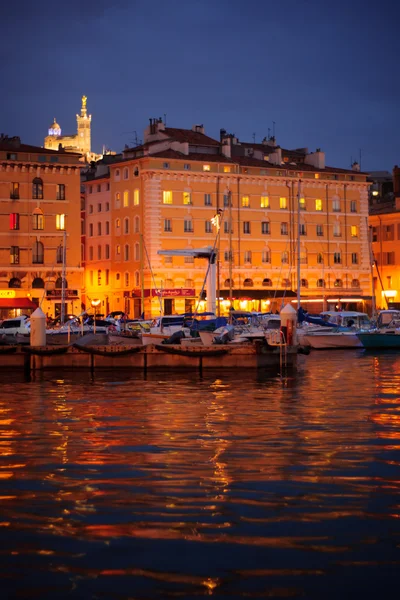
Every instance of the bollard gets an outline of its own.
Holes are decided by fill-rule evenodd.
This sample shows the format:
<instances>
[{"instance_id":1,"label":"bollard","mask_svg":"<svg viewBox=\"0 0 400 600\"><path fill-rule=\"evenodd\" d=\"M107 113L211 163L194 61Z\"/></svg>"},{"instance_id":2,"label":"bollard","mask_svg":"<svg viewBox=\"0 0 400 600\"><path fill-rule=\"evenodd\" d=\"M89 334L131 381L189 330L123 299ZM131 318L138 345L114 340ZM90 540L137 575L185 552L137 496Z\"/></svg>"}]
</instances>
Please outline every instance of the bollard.
<instances>
[{"instance_id":1,"label":"bollard","mask_svg":"<svg viewBox=\"0 0 400 600\"><path fill-rule=\"evenodd\" d=\"M30 318L30 346L46 346L46 317L43 311L38 307L33 313Z\"/></svg>"},{"instance_id":2,"label":"bollard","mask_svg":"<svg viewBox=\"0 0 400 600\"><path fill-rule=\"evenodd\" d=\"M297 313L295 309L288 303L280 312L281 324L281 330L284 336L284 340L288 345L293 346L297 345Z\"/></svg>"}]
</instances>

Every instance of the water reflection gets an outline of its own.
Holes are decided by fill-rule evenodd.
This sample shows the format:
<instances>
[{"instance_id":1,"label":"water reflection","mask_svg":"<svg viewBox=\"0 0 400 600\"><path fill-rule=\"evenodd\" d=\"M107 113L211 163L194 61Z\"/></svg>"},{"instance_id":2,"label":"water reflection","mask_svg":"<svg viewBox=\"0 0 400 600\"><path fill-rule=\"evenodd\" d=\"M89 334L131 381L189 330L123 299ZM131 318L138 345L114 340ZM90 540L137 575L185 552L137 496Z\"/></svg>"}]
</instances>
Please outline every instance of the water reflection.
<instances>
[{"instance_id":1,"label":"water reflection","mask_svg":"<svg viewBox=\"0 0 400 600\"><path fill-rule=\"evenodd\" d=\"M383 583L389 587L399 566L399 516L400 356L378 356L356 352L321 352L302 358L298 375L284 378L244 373L182 377L150 374L146 378L115 372L88 378L86 373L37 375L30 384L11 374L0 374L0 473L2 589L13 598L192 598L210 596L225 598L293 597L338 598L357 585L356 597L376 595Z\"/></svg>"}]
</instances>

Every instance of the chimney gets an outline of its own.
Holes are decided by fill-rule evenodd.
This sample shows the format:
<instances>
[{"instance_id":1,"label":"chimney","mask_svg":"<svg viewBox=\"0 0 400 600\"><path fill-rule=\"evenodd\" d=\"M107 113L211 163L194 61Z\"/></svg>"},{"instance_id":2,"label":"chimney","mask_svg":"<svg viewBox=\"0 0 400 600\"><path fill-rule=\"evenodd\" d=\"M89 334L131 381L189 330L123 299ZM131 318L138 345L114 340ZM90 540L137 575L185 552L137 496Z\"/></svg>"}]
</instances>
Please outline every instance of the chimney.
<instances>
[{"instance_id":1,"label":"chimney","mask_svg":"<svg viewBox=\"0 0 400 600\"><path fill-rule=\"evenodd\" d=\"M360 166L358 162L356 161L352 163L351 168L354 171L360 172Z\"/></svg>"},{"instance_id":2,"label":"chimney","mask_svg":"<svg viewBox=\"0 0 400 600\"><path fill-rule=\"evenodd\" d=\"M318 148L315 152L308 154L306 154L304 161L304 163L312 166L319 169L325 169L325 153L320 150L322 149Z\"/></svg>"},{"instance_id":3,"label":"chimney","mask_svg":"<svg viewBox=\"0 0 400 600\"><path fill-rule=\"evenodd\" d=\"M282 162L282 149L278 146L277 145L274 152L269 154L269 158L268 162L276 165L281 166Z\"/></svg>"},{"instance_id":4,"label":"chimney","mask_svg":"<svg viewBox=\"0 0 400 600\"><path fill-rule=\"evenodd\" d=\"M229 136L223 140L221 146L222 155L228 158L231 158L231 139Z\"/></svg>"},{"instance_id":5,"label":"chimney","mask_svg":"<svg viewBox=\"0 0 400 600\"><path fill-rule=\"evenodd\" d=\"M205 134L204 125L202 124L196 124L192 126L192 131L203 134Z\"/></svg>"},{"instance_id":6,"label":"chimney","mask_svg":"<svg viewBox=\"0 0 400 600\"><path fill-rule=\"evenodd\" d=\"M225 139L226 133L227 133L225 129L221 128L220 131L220 141L222 144L224 137Z\"/></svg>"}]
</instances>

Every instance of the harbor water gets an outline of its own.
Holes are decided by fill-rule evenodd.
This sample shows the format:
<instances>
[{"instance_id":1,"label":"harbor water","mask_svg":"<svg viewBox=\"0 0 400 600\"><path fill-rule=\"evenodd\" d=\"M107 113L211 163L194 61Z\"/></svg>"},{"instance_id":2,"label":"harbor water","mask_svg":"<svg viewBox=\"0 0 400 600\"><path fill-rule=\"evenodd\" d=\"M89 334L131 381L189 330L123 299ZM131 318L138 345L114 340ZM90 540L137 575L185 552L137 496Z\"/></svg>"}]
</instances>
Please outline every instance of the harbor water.
<instances>
[{"instance_id":1,"label":"harbor water","mask_svg":"<svg viewBox=\"0 0 400 600\"><path fill-rule=\"evenodd\" d=\"M2 598L47 600L86 599L216 598L221 599L276 598L390 598L396 589L400 562L400 354L351 351L321 351L299 357L298 372L284 377L252 371L197 374L131 374L127 372L40 372L28 383L20 373L0 371L0 570Z\"/></svg>"}]
</instances>

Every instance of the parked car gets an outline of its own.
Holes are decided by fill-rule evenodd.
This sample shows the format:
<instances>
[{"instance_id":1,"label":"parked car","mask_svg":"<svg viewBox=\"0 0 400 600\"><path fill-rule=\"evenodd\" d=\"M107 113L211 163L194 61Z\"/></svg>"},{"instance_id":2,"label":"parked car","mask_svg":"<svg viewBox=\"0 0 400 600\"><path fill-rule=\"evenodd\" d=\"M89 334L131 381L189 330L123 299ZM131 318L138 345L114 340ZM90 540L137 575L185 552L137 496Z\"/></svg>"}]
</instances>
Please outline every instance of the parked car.
<instances>
[{"instance_id":1,"label":"parked car","mask_svg":"<svg viewBox=\"0 0 400 600\"><path fill-rule=\"evenodd\" d=\"M23 314L22 316L10 319L6 319L1 323L0 328L0 335L12 336L16 336L17 334L29 336L30 334L30 324L29 317Z\"/></svg>"}]
</instances>

